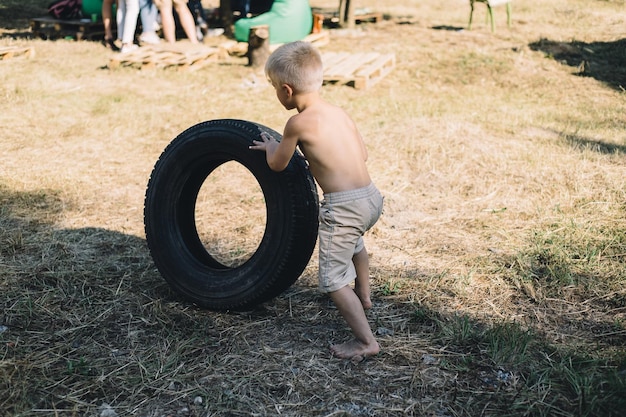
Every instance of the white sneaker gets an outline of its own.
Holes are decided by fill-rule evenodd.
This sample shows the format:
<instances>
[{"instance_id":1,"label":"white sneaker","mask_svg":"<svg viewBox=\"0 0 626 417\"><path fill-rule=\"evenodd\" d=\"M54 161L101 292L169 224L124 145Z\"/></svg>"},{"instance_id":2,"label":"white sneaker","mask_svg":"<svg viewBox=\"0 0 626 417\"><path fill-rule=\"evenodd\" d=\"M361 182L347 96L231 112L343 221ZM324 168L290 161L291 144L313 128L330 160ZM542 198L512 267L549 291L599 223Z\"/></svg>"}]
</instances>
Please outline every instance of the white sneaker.
<instances>
[{"instance_id":1,"label":"white sneaker","mask_svg":"<svg viewBox=\"0 0 626 417\"><path fill-rule=\"evenodd\" d=\"M206 36L212 37L216 37L221 35L224 34L224 29L222 28L212 28L207 30Z\"/></svg>"},{"instance_id":2,"label":"white sneaker","mask_svg":"<svg viewBox=\"0 0 626 417\"><path fill-rule=\"evenodd\" d=\"M153 32L145 32L140 35L139 39L141 43L150 44L155 45L160 43L161 41L160 37L155 33Z\"/></svg>"},{"instance_id":3,"label":"white sneaker","mask_svg":"<svg viewBox=\"0 0 626 417\"><path fill-rule=\"evenodd\" d=\"M136 50L140 47L138 45L134 44L126 44L124 45L123 45L120 51L122 53L128 53Z\"/></svg>"}]
</instances>

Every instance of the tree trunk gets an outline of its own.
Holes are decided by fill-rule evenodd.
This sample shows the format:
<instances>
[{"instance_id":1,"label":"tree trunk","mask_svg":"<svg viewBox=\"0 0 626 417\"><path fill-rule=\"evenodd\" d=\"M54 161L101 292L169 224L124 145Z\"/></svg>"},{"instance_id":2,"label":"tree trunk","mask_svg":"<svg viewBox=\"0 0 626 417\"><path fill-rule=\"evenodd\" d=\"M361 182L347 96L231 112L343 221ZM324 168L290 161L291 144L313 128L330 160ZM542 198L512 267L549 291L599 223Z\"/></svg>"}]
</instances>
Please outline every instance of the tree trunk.
<instances>
[{"instance_id":1,"label":"tree trunk","mask_svg":"<svg viewBox=\"0 0 626 417\"><path fill-rule=\"evenodd\" d=\"M249 61L249 66L254 67L259 67L264 66L270 54L269 30L269 25L261 25L250 27L247 56Z\"/></svg>"}]
</instances>

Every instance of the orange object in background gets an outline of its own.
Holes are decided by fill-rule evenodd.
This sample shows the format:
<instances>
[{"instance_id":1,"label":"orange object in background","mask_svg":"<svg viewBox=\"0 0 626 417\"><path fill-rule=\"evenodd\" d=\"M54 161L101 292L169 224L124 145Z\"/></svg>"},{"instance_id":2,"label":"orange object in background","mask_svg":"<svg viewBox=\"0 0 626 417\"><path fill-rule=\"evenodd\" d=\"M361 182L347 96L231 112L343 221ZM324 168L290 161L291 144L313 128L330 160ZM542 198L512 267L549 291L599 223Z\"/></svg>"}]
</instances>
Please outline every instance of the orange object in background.
<instances>
[{"instance_id":1,"label":"orange object in background","mask_svg":"<svg viewBox=\"0 0 626 417\"><path fill-rule=\"evenodd\" d=\"M311 33L319 33L321 32L323 27L324 15L320 14L313 14L313 25Z\"/></svg>"}]
</instances>

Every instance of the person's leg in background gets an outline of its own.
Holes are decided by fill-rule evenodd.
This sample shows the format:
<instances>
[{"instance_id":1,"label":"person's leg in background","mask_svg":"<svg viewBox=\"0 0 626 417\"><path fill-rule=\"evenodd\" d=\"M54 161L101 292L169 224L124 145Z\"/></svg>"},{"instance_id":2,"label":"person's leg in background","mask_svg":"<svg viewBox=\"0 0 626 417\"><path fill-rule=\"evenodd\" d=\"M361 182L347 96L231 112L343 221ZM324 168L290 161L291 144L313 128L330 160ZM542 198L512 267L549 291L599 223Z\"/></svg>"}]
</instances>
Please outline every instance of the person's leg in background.
<instances>
[{"instance_id":1,"label":"person's leg in background","mask_svg":"<svg viewBox=\"0 0 626 417\"><path fill-rule=\"evenodd\" d=\"M113 14L112 10L113 6L116 2L115 0L103 0L102 7L101 11L103 24L104 34L104 43L106 47L117 52L119 49L115 44L112 30Z\"/></svg>"},{"instance_id":2,"label":"person's leg in background","mask_svg":"<svg viewBox=\"0 0 626 417\"><path fill-rule=\"evenodd\" d=\"M141 43L150 44L156 44L160 43L160 39L156 32L158 29L158 9L152 0L139 0L140 15L142 27L142 33L139 39Z\"/></svg>"},{"instance_id":3,"label":"person's leg in background","mask_svg":"<svg viewBox=\"0 0 626 417\"><path fill-rule=\"evenodd\" d=\"M187 0L174 0L174 5L172 0L155 0L155 3L159 9L161 17L161 23L164 37L167 43L176 43L176 25L173 13L173 7L175 7L179 17L180 23L191 43L198 43L195 27L195 23L192 15L187 5Z\"/></svg>"},{"instance_id":4,"label":"person's leg in background","mask_svg":"<svg viewBox=\"0 0 626 417\"><path fill-rule=\"evenodd\" d=\"M175 22L173 14L173 9L172 0L155 0L155 4L157 5L161 18L161 24L164 38L166 42L171 43L175 43L176 39L175 28Z\"/></svg>"},{"instance_id":5,"label":"person's leg in background","mask_svg":"<svg viewBox=\"0 0 626 417\"><path fill-rule=\"evenodd\" d=\"M174 0L174 7L178 15L180 23L187 37L191 43L198 43L195 21L193 16L187 4L189 0Z\"/></svg>"},{"instance_id":6,"label":"person's leg in background","mask_svg":"<svg viewBox=\"0 0 626 417\"><path fill-rule=\"evenodd\" d=\"M139 11L139 0L118 0L117 16L118 36L122 43L121 52L124 53L129 52L137 48L138 46L134 44L135 33Z\"/></svg>"},{"instance_id":7,"label":"person's leg in background","mask_svg":"<svg viewBox=\"0 0 626 417\"><path fill-rule=\"evenodd\" d=\"M188 7L190 10L195 21L197 37L200 42L207 35L208 27L207 18L200 0L188 0Z\"/></svg>"}]
</instances>

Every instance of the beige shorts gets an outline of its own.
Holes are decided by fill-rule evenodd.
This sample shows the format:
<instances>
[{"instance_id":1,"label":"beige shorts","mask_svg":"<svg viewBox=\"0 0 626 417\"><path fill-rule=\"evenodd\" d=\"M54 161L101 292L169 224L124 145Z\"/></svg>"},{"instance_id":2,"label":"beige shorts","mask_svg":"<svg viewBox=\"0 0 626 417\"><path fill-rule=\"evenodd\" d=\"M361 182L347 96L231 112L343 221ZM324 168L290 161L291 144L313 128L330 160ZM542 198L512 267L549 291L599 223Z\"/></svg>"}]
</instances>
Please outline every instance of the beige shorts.
<instances>
[{"instance_id":1,"label":"beige shorts","mask_svg":"<svg viewBox=\"0 0 626 417\"><path fill-rule=\"evenodd\" d=\"M336 291L350 284L356 277L356 271L352 261L353 255L360 252L364 247L362 235L373 226L382 214L383 197L373 183L368 186L350 191L324 194L324 198L320 206L319 245L319 285L320 291L326 293Z\"/></svg>"},{"instance_id":2,"label":"beige shorts","mask_svg":"<svg viewBox=\"0 0 626 417\"><path fill-rule=\"evenodd\" d=\"M161 8L163 4L170 4L174 3L181 4L187 4L188 2L188 0L153 0L153 3L158 7L156 8Z\"/></svg>"}]
</instances>

